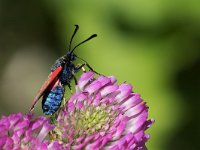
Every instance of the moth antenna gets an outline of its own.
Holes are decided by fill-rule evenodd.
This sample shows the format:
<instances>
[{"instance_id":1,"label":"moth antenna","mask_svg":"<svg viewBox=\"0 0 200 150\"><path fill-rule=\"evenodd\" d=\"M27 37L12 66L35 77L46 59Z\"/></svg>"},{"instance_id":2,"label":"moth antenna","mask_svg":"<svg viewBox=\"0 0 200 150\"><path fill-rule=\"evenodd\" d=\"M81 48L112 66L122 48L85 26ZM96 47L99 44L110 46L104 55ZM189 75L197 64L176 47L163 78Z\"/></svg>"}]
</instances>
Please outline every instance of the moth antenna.
<instances>
[{"instance_id":1,"label":"moth antenna","mask_svg":"<svg viewBox=\"0 0 200 150\"><path fill-rule=\"evenodd\" d=\"M75 29L70 41L69 47L69 51L71 51L71 45L74 37L79 28L79 26L77 25L75 25Z\"/></svg>"},{"instance_id":2,"label":"moth antenna","mask_svg":"<svg viewBox=\"0 0 200 150\"><path fill-rule=\"evenodd\" d=\"M92 35L88 38L77 45L76 45L70 53L73 53L76 48L82 44L90 40L95 37L97 37L97 34L94 34Z\"/></svg>"}]
</instances>

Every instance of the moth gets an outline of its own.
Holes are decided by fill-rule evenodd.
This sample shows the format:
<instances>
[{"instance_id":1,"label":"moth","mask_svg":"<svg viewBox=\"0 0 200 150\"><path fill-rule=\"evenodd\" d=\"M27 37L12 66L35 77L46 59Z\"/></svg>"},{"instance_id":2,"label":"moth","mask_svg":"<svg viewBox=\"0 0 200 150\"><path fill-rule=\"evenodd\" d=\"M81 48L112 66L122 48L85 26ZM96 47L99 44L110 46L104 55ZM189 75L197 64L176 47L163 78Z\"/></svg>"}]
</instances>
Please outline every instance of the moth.
<instances>
[{"instance_id":1,"label":"moth","mask_svg":"<svg viewBox=\"0 0 200 150\"><path fill-rule=\"evenodd\" d=\"M48 78L42 86L38 92L36 96L33 101L29 111L30 113L34 108L34 107L41 97L43 97L42 102L42 109L44 114L47 115L51 115L55 113L60 107L61 104L64 97L65 90L65 86L68 86L71 91L71 87L70 82L74 79L76 85L77 81L75 76L77 72L78 72L82 69L84 70L83 66L86 66L92 71L98 74L100 74L93 70L91 66L84 60L76 55L73 51L80 45L93 38L97 36L97 34L94 34L90 36L90 37L78 44L72 49L71 50L71 46L73 39L79 28L79 26L75 24L75 29L70 41L69 46L69 48L66 54L56 60L56 61L51 68L51 72L48 77ZM84 62L84 63L76 65L75 66L74 61L78 58Z\"/></svg>"}]
</instances>

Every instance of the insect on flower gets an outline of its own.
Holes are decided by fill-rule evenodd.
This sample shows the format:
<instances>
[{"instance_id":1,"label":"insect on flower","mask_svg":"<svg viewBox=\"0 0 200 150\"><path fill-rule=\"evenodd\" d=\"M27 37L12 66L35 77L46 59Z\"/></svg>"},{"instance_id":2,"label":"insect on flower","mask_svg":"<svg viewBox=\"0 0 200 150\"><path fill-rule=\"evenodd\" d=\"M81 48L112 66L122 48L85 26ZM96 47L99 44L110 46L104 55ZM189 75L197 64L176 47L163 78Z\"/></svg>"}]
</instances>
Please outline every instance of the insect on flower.
<instances>
[{"instance_id":1,"label":"insect on flower","mask_svg":"<svg viewBox=\"0 0 200 150\"><path fill-rule=\"evenodd\" d=\"M55 63L51 68L51 72L47 80L40 89L34 99L29 111L33 111L34 107L41 97L43 96L42 105L43 113L46 115L51 115L55 113L59 108L62 102L64 96L65 88L66 84L68 86L71 91L71 87L70 83L74 78L75 84L77 84L77 80L76 79L75 74L82 69L84 71L85 71L84 66L86 66L92 71L98 74L97 72L93 70L87 62L76 55L74 54L74 50L80 45L93 38L97 36L97 34L94 34L90 36L90 37L78 44L72 49L71 48L71 44L74 37L80 26L76 25L75 24L75 29L70 41L69 45L69 49L67 53L63 56L57 59ZM75 66L74 62L78 57L81 61L85 62L84 63L76 65Z\"/></svg>"}]
</instances>

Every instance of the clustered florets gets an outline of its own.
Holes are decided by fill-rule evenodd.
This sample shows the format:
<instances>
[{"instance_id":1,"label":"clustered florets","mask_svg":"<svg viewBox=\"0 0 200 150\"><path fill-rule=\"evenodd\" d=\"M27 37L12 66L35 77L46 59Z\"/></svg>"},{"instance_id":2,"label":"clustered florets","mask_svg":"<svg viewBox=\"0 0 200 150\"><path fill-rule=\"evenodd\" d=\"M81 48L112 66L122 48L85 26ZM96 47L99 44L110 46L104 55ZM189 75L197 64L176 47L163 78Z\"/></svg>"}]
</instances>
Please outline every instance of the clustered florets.
<instances>
[{"instance_id":1,"label":"clustered florets","mask_svg":"<svg viewBox=\"0 0 200 150\"><path fill-rule=\"evenodd\" d=\"M42 150L53 149L61 146L58 141L50 141L46 139L45 139L48 134L55 126L49 123L49 119L46 119L48 118L42 116L35 118L32 114L28 114L24 116L23 115L22 113L16 113L18 114L13 114L7 117L3 116L0 121L0 149L9 150L21 150L21 149L25 150L42 149Z\"/></svg>"},{"instance_id":2,"label":"clustered florets","mask_svg":"<svg viewBox=\"0 0 200 150\"><path fill-rule=\"evenodd\" d=\"M145 103L141 98L139 94L133 92L131 84L116 84L116 80L113 76L109 77L103 76L94 77L94 72L88 72L81 75L75 92L62 108L58 112L56 120L53 125L49 123L48 119L41 117L34 119L32 114L24 116L21 114L14 114L7 117L2 117L0 121L0 148L8 148L9 146L17 148L21 146L21 148L35 148L34 145L38 148L54 149L70 149L77 150L86 149L91 150L100 149L123 150L146 150L145 143L149 138L149 135L145 133L145 130L150 127L154 120L152 119L148 120L148 108ZM47 135L50 135L50 140L46 139Z\"/></svg>"}]
</instances>

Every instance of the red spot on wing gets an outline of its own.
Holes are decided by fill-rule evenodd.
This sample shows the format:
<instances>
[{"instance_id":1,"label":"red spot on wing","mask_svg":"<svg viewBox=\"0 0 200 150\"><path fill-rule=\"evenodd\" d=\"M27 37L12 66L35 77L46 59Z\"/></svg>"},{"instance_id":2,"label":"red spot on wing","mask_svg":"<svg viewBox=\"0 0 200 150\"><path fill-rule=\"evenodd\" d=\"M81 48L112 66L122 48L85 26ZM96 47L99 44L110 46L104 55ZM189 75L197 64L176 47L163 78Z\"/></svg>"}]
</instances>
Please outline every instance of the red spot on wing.
<instances>
[{"instance_id":1,"label":"red spot on wing","mask_svg":"<svg viewBox=\"0 0 200 150\"><path fill-rule=\"evenodd\" d=\"M51 89L54 85L58 83L58 81L57 83L58 79L57 77L60 72L61 72L62 68L62 66L60 66L56 68L57 69L50 73L50 75L48 77L48 78L42 86L38 92L36 96L33 101L29 111L32 111L35 105L44 94L44 93L47 89L50 90L51 90Z\"/></svg>"}]
</instances>

